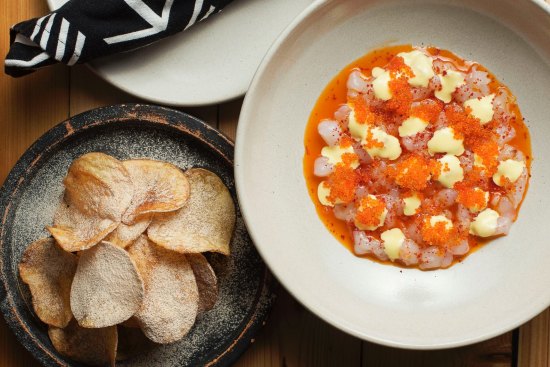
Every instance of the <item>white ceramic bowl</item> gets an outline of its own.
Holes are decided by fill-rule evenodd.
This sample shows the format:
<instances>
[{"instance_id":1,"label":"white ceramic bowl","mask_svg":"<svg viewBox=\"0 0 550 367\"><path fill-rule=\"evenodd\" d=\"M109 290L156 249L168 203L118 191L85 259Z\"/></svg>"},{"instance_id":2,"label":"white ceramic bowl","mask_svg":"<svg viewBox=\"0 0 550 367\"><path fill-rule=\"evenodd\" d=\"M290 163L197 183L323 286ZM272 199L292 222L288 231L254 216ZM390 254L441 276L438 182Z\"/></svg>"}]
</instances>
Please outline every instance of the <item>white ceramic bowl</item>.
<instances>
[{"instance_id":1,"label":"white ceramic bowl","mask_svg":"<svg viewBox=\"0 0 550 367\"><path fill-rule=\"evenodd\" d=\"M275 275L296 298L325 321L360 338L396 347L431 349L459 346L483 340L505 332L525 322L550 305L550 198L548 187L550 179L550 102L550 6L542 1L493 0L433 1L332 0L316 2L290 25L272 47L257 72L245 100L238 126L235 173L240 203L250 232L261 254ZM533 161L530 187L518 219L508 236L495 240L450 269L426 272L384 265L354 256L329 233L318 217L307 191L302 169L304 127L316 100L327 83L345 66L370 50L386 44L434 44L481 63L513 90L532 135Z\"/></svg>"}]
</instances>

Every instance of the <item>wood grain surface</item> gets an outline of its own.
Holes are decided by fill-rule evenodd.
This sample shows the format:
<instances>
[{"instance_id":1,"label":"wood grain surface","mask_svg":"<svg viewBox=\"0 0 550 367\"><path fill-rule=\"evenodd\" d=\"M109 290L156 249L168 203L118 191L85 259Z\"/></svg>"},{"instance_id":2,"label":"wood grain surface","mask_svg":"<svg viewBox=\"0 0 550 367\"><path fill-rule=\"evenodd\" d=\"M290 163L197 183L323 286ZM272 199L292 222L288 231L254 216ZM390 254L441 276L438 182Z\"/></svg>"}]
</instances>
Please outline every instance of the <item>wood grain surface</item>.
<instances>
[{"instance_id":1,"label":"wood grain surface","mask_svg":"<svg viewBox=\"0 0 550 367\"><path fill-rule=\"evenodd\" d=\"M436 367L454 366L459 367L546 367L550 366L550 316L549 309L518 329L485 342L466 347L439 351L409 351L380 346L354 338L328 325L303 307L281 287L278 288L278 298L267 324L247 351L235 364L240 367L265 366L273 367L316 366L401 367L431 366ZM109 85L82 65L71 69L61 66L55 66L23 78L13 79L2 74L0 78L0 182L3 182L13 165L29 145L49 128L70 116L96 107L123 102L135 102L139 100ZM0 41L0 54L5 55L9 47L8 27L18 21L45 14L47 10L44 0L3 0L0 5L0 31L3 35ZM202 119L234 139L242 98L234 101L215 106L181 109ZM38 366L29 353L20 346L2 318L0 318L0 367L29 367Z\"/></svg>"}]
</instances>

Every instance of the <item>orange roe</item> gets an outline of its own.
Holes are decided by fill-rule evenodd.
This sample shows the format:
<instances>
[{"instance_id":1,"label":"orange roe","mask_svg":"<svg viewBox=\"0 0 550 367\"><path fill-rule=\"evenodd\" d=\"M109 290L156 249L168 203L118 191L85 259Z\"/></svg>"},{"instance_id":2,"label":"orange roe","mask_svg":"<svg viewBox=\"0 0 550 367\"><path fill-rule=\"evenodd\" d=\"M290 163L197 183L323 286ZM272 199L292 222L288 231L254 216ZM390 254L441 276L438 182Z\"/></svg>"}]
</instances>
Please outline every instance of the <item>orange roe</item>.
<instances>
[{"instance_id":1,"label":"orange roe","mask_svg":"<svg viewBox=\"0 0 550 367\"><path fill-rule=\"evenodd\" d=\"M340 201L344 203L348 203L354 201L355 191L359 178L355 170L350 167L349 161L354 153L351 153L342 155L343 162L335 165L334 171L329 177L327 181L330 188L330 193L327 199L333 203Z\"/></svg>"},{"instance_id":2,"label":"orange roe","mask_svg":"<svg viewBox=\"0 0 550 367\"><path fill-rule=\"evenodd\" d=\"M341 155L342 161L343 162L339 163L347 167L351 167L350 166L358 161L358 157L356 153L345 153Z\"/></svg>"},{"instance_id":3,"label":"orange roe","mask_svg":"<svg viewBox=\"0 0 550 367\"><path fill-rule=\"evenodd\" d=\"M385 204L383 201L371 196L365 196L360 199L359 206L355 218L358 223L365 227L370 227L372 228L380 226L380 218L383 214L386 209Z\"/></svg>"},{"instance_id":4,"label":"orange roe","mask_svg":"<svg viewBox=\"0 0 550 367\"><path fill-rule=\"evenodd\" d=\"M488 140L484 141L479 141L476 145L472 147L473 152L478 155L481 159L483 164L489 175L493 175L496 171L498 166L498 160L499 150L498 143L494 140Z\"/></svg>"},{"instance_id":5,"label":"orange roe","mask_svg":"<svg viewBox=\"0 0 550 367\"><path fill-rule=\"evenodd\" d=\"M414 72L412 70L409 66L405 64L404 59L400 56L394 56L385 67L390 73L392 79L401 78L406 80L415 76Z\"/></svg>"},{"instance_id":6,"label":"orange roe","mask_svg":"<svg viewBox=\"0 0 550 367\"><path fill-rule=\"evenodd\" d=\"M370 125L376 123L376 114L370 110L370 109L367 105L365 100L360 96L356 96L358 97L348 99L348 102L352 105L355 115L357 122L361 124L368 124Z\"/></svg>"},{"instance_id":7,"label":"orange roe","mask_svg":"<svg viewBox=\"0 0 550 367\"><path fill-rule=\"evenodd\" d=\"M388 83L392 96L390 100L384 102L383 106L388 112L392 112L401 116L406 116L410 109L413 99L412 92L407 79L402 76L398 78L390 80Z\"/></svg>"},{"instance_id":8,"label":"orange roe","mask_svg":"<svg viewBox=\"0 0 550 367\"><path fill-rule=\"evenodd\" d=\"M342 134L340 137L339 144L341 148L346 148L352 146L353 142L353 140L350 136Z\"/></svg>"},{"instance_id":9,"label":"orange roe","mask_svg":"<svg viewBox=\"0 0 550 367\"><path fill-rule=\"evenodd\" d=\"M487 203L484 191L480 190L476 190L475 188L471 187L457 187L458 194L457 199L458 202L463 205L467 208L473 210L480 210L485 207Z\"/></svg>"},{"instance_id":10,"label":"orange roe","mask_svg":"<svg viewBox=\"0 0 550 367\"><path fill-rule=\"evenodd\" d=\"M362 145L367 149L382 148L384 147L384 143L374 138L373 135L372 131L369 129L368 131L367 129L366 142Z\"/></svg>"},{"instance_id":11,"label":"orange roe","mask_svg":"<svg viewBox=\"0 0 550 367\"><path fill-rule=\"evenodd\" d=\"M423 120L431 123L435 123L443 109L443 103L439 101L433 100L428 100L434 103L425 103L419 104L411 108L409 115L412 116L417 117Z\"/></svg>"},{"instance_id":12,"label":"orange roe","mask_svg":"<svg viewBox=\"0 0 550 367\"><path fill-rule=\"evenodd\" d=\"M430 245L439 246L456 244L458 241L458 234L454 226L451 228L447 228L447 224L444 222L436 222L435 225L432 225L429 217L425 217L423 221L421 229L421 234L424 241Z\"/></svg>"},{"instance_id":13,"label":"orange roe","mask_svg":"<svg viewBox=\"0 0 550 367\"><path fill-rule=\"evenodd\" d=\"M480 146L486 143L486 142L495 140L496 134L492 131L488 125L482 125L478 119L470 116L468 112L471 109L467 108L464 112L452 105L445 108L445 114L448 122L455 132L456 138L463 137L464 139L464 145L474 151Z\"/></svg>"},{"instance_id":14,"label":"orange roe","mask_svg":"<svg viewBox=\"0 0 550 367\"><path fill-rule=\"evenodd\" d=\"M395 169L389 171L390 175L399 186L412 190L422 190L426 188L431 175L430 161L419 155L411 155L396 165Z\"/></svg>"}]
</instances>

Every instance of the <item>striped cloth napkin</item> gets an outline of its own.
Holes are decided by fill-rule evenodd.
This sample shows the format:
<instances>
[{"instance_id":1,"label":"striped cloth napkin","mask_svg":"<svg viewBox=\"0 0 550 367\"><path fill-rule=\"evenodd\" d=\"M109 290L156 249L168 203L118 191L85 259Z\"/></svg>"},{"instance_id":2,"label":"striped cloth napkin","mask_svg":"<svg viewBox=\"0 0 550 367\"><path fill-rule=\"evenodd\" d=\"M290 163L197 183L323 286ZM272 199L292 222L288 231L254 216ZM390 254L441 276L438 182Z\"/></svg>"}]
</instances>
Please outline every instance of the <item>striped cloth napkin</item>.
<instances>
[{"instance_id":1,"label":"striped cloth napkin","mask_svg":"<svg viewBox=\"0 0 550 367\"><path fill-rule=\"evenodd\" d=\"M77 63L84 63L100 57L141 47L186 29L218 12L232 0L70 0L59 9L45 16L21 22L13 26L10 31L11 45L5 60L5 73L14 77L26 75L39 68L59 62L71 66Z\"/></svg>"}]
</instances>

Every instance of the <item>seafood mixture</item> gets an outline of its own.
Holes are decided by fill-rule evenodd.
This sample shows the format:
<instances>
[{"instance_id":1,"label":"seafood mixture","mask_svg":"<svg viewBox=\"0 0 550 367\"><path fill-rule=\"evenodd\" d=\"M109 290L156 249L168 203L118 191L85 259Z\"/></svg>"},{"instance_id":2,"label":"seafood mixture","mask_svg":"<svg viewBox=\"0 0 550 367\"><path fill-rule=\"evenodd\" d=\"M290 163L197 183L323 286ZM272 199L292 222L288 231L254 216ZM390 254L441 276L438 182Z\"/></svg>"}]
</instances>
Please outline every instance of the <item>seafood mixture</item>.
<instances>
[{"instance_id":1,"label":"seafood mixture","mask_svg":"<svg viewBox=\"0 0 550 367\"><path fill-rule=\"evenodd\" d=\"M528 131L512 93L480 64L462 59L450 52L433 47L393 46L370 53L347 67L329 85L316 104L306 130L304 168L309 190L321 217L329 229L357 255L371 257L385 262L423 269L447 268L473 250L477 244L500 235L506 235L515 220L528 185L530 161L530 144Z\"/></svg>"}]
</instances>

